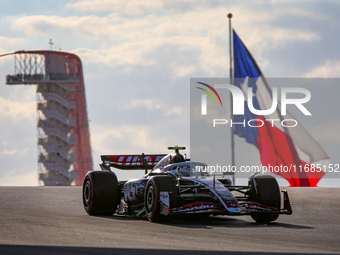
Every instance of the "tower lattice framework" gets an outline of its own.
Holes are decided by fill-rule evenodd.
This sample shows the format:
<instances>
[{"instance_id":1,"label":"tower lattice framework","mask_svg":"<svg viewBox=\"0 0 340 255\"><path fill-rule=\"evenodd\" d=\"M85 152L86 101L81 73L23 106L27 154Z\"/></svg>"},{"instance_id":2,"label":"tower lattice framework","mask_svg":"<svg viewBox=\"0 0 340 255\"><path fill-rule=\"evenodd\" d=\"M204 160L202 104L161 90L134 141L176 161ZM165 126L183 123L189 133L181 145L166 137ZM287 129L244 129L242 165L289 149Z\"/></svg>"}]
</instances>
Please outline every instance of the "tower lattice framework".
<instances>
[{"instance_id":1,"label":"tower lattice framework","mask_svg":"<svg viewBox=\"0 0 340 255\"><path fill-rule=\"evenodd\" d=\"M38 155L38 164L39 180L46 185L50 186L61 185L70 185L74 183L81 186L85 174L93 168L87 112L84 81L83 77L82 64L80 58L74 54L60 51L43 51L36 50L32 51L19 51L2 55L14 55L14 75L6 75L6 85L37 85L37 113Z\"/></svg>"}]
</instances>

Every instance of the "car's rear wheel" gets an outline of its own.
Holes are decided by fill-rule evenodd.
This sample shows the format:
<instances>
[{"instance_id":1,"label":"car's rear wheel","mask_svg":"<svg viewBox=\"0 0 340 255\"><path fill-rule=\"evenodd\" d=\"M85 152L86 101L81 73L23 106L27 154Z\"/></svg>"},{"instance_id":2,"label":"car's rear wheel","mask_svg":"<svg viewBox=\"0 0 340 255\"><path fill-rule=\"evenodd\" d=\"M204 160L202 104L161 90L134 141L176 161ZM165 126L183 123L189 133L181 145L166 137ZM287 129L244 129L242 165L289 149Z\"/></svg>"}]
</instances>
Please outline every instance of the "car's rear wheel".
<instances>
[{"instance_id":1,"label":"car's rear wheel","mask_svg":"<svg viewBox=\"0 0 340 255\"><path fill-rule=\"evenodd\" d=\"M148 219L153 222L157 222L169 220L171 216L162 214L161 209L161 202L160 198L161 192L167 192L169 197L169 205L168 211L170 208L175 206L177 198L177 191L176 182L173 177L169 176L155 176L150 178L146 185L144 201L146 213Z\"/></svg>"},{"instance_id":2,"label":"car's rear wheel","mask_svg":"<svg viewBox=\"0 0 340 255\"><path fill-rule=\"evenodd\" d=\"M254 175L249 178L249 184L251 188L249 196L249 201L257 202L265 206L273 208L273 210L279 210L281 203L281 199L279 186L276 180L273 176L267 175ZM271 213L255 213L250 215L256 222L261 223L265 223L269 222L274 221L279 217L279 214Z\"/></svg>"},{"instance_id":3,"label":"car's rear wheel","mask_svg":"<svg viewBox=\"0 0 340 255\"><path fill-rule=\"evenodd\" d=\"M83 205L86 212L90 215L111 215L116 212L117 206L120 201L121 195L121 188L119 184L116 176L113 172L103 171L89 171L85 177L83 185Z\"/></svg>"}]
</instances>

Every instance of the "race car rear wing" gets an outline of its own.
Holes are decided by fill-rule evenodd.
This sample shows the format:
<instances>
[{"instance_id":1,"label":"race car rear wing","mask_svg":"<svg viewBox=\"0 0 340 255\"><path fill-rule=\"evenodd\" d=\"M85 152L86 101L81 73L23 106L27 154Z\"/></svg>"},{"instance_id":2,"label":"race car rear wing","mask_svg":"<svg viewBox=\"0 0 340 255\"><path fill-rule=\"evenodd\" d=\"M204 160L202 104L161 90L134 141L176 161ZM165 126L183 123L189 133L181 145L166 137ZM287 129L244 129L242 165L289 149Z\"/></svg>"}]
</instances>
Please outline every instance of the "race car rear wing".
<instances>
[{"instance_id":1,"label":"race car rear wing","mask_svg":"<svg viewBox=\"0 0 340 255\"><path fill-rule=\"evenodd\" d=\"M149 154L145 155L144 153L140 155L101 155L102 164L100 164L101 169L104 170L109 170L110 172L110 167L119 168L117 169L126 170L145 170L146 173L148 169L153 169L156 164L164 157L168 154Z\"/></svg>"}]
</instances>

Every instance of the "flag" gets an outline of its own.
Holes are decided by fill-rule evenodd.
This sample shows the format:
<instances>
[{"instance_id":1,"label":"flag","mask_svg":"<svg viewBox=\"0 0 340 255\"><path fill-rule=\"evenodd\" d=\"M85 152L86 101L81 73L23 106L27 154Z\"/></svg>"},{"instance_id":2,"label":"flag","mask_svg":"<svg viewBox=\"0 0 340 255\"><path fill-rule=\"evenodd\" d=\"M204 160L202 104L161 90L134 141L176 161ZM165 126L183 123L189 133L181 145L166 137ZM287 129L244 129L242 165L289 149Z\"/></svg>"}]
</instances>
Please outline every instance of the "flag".
<instances>
[{"instance_id":1,"label":"flag","mask_svg":"<svg viewBox=\"0 0 340 255\"><path fill-rule=\"evenodd\" d=\"M295 119L288 111L286 115L282 116L280 112L280 104L278 103L277 109L270 115L261 116L254 114L249 110L247 100L248 87L252 89L253 97L252 97L254 109L265 110L272 108L272 92L266 80L256 62L234 30L233 33L234 64L234 84L244 92L245 99L244 104L244 115L234 115L233 122L240 123L251 120L257 119L257 125L252 121L253 126L260 125L262 120L265 124L260 127L251 127L247 125L233 125L234 133L239 136L245 138L247 142L256 146L260 152L262 165L271 171L270 166L284 167L289 168L288 172L281 171L277 172L273 172L282 176L287 179L291 186L308 186L315 187L320 179L324 176L325 172L318 168L313 171L312 164L330 159L324 150L300 123L294 127L286 128L281 125L282 120ZM272 119L279 119L280 121L268 121Z\"/></svg>"}]
</instances>

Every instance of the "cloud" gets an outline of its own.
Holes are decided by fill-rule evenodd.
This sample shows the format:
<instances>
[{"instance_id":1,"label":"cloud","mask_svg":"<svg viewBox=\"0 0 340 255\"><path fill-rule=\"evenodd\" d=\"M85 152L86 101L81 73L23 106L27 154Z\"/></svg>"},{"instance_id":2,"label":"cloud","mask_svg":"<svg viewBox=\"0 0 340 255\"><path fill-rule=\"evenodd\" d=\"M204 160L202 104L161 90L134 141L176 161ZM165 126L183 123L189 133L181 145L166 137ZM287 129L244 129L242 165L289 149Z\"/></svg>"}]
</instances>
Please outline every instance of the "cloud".
<instances>
[{"instance_id":1,"label":"cloud","mask_svg":"<svg viewBox=\"0 0 340 255\"><path fill-rule=\"evenodd\" d=\"M163 103L156 101L158 100L142 99L135 99L133 100L129 100L131 101L124 106L124 107L131 110L136 109L143 110L143 108L147 108L145 110L145 114L152 115L154 115L153 111L157 111L161 112L157 115L159 116L169 116L173 115L178 116L182 116L186 114L186 112L184 108L180 106L170 106L168 102L161 104Z\"/></svg>"},{"instance_id":2,"label":"cloud","mask_svg":"<svg viewBox=\"0 0 340 255\"><path fill-rule=\"evenodd\" d=\"M74 9L79 11L90 12L119 12L125 14L134 15L138 15L146 13L149 13L163 9L164 5L162 1L158 0L150 0L146 1L136 0L127 1L127 2L118 0L114 1L110 0L100 0L102 1L94 0L85 0L72 3L68 3L65 7L69 9Z\"/></svg>"},{"instance_id":3,"label":"cloud","mask_svg":"<svg viewBox=\"0 0 340 255\"><path fill-rule=\"evenodd\" d=\"M145 107L149 110L152 111L161 109L161 105L160 104L155 102L155 100L148 100L139 99L135 100L131 100L127 105L126 103L125 107L130 109L133 108Z\"/></svg>"},{"instance_id":4,"label":"cloud","mask_svg":"<svg viewBox=\"0 0 340 255\"><path fill-rule=\"evenodd\" d=\"M186 140L190 140L181 129L188 126L189 122L189 111L181 106L173 106L168 102L163 104L156 100L144 100L134 99L124 105L122 111L123 115L130 115L130 118L124 119L119 118L120 110L117 111L117 120L115 123L111 122L95 123L91 122L91 135L92 145L95 150L103 152L118 151L122 151L119 153L131 153L132 149L135 153L146 150L152 152L163 151L168 145L173 143L173 140L179 139L178 143L183 141L183 134ZM182 134L177 134L180 129Z\"/></svg>"},{"instance_id":5,"label":"cloud","mask_svg":"<svg viewBox=\"0 0 340 255\"><path fill-rule=\"evenodd\" d=\"M89 10L106 9L114 8L118 12L108 14L104 16L93 15L63 17L39 15L25 16L15 20L12 24L13 29L24 32L31 36L51 35L57 33L70 36L70 40L74 38L73 42L82 38L87 40L83 44L90 42L95 43L96 47L78 47L74 52L80 55L84 61L101 63L112 67L123 66L125 72L130 73L134 66L147 66L151 67L164 66L171 72L173 79L192 75L196 72L205 72L211 76L226 74L225 70L228 65L228 28L226 14L231 10L237 18L237 31L250 49L254 49L253 53L262 66L269 64L267 60L261 58L262 52L281 47L287 42L298 41L312 42L320 39L320 35L315 32L310 32L297 28L281 27L274 24L285 15L274 9L271 14L265 10L253 11L250 6L231 4L229 8L222 6L211 6L203 1L194 8L185 9L181 12L169 12L165 1L154 1L150 2L132 1L127 3L119 1L100 3L94 0L87 0L68 4L66 8L84 8ZM125 8L142 10L143 8L148 9L149 5L158 6L154 8L164 11L160 13L154 12L150 15L143 16L123 17L120 10ZM173 6L182 5L179 1L172 5ZM188 1L186 4L191 5ZM296 7L294 10L299 11Z\"/></svg>"},{"instance_id":6,"label":"cloud","mask_svg":"<svg viewBox=\"0 0 340 255\"><path fill-rule=\"evenodd\" d=\"M8 149L4 149L1 153L1 154L6 155L22 155L27 154L27 153L29 150L29 148L26 148L22 150L14 149L10 150Z\"/></svg>"},{"instance_id":7,"label":"cloud","mask_svg":"<svg viewBox=\"0 0 340 255\"><path fill-rule=\"evenodd\" d=\"M93 150L100 152L102 154L108 153L114 154L118 154L127 153L125 154L137 153L137 154L147 150L149 152L147 153L154 152L164 151L166 145L166 141L168 138L157 137L153 136L154 131L155 127L143 125L95 125L91 124L91 130L92 146Z\"/></svg>"},{"instance_id":8,"label":"cloud","mask_svg":"<svg viewBox=\"0 0 340 255\"><path fill-rule=\"evenodd\" d=\"M21 38L5 36L0 36L0 43L1 47L6 48L15 49L17 46L26 44L29 40L30 39L25 38ZM7 53L9 53L8 52L2 49L0 49L0 54Z\"/></svg>"},{"instance_id":9,"label":"cloud","mask_svg":"<svg viewBox=\"0 0 340 255\"><path fill-rule=\"evenodd\" d=\"M56 16L36 15L27 16L21 17L13 21L12 25L12 29L25 32L25 34L33 36L47 34L52 31L54 32L60 32L68 34L73 33L87 37L98 36L104 36L104 29L108 27L108 22L112 16L106 17L100 17L93 15L79 17L75 16L67 17Z\"/></svg>"},{"instance_id":10,"label":"cloud","mask_svg":"<svg viewBox=\"0 0 340 255\"><path fill-rule=\"evenodd\" d=\"M20 174L13 171L10 171L0 178L0 186L38 186L38 175L37 171L27 172L29 173L24 173Z\"/></svg>"},{"instance_id":11,"label":"cloud","mask_svg":"<svg viewBox=\"0 0 340 255\"><path fill-rule=\"evenodd\" d=\"M218 54L217 47L210 43L208 38L195 38L184 36L167 38L166 37L154 38L147 38L134 42L115 45L108 49L103 50L77 49L74 52L82 57L85 63L92 63L104 64L113 68L119 67L122 68L122 72L129 73L133 73L135 67L151 67L155 69L161 67L163 72L168 74L174 80L178 78L188 76L202 69L214 75L218 71L225 68L227 64L227 58Z\"/></svg>"},{"instance_id":12,"label":"cloud","mask_svg":"<svg viewBox=\"0 0 340 255\"><path fill-rule=\"evenodd\" d=\"M176 11L184 11L191 10L197 8L202 8L202 5L207 7L212 5L214 3L209 3L209 1L197 0L174 0L170 1L162 0L147 0L149 1L137 0L124 1L114 0L82 0L72 3L68 3L65 8L79 11L88 12L107 12L120 13L124 15L144 15L161 11L173 12Z\"/></svg>"},{"instance_id":13,"label":"cloud","mask_svg":"<svg viewBox=\"0 0 340 255\"><path fill-rule=\"evenodd\" d=\"M184 107L180 107L176 106L178 107L173 107L166 110L164 114L166 116L170 116L174 115L177 116L181 116L185 115L185 111L186 112L183 108Z\"/></svg>"},{"instance_id":14,"label":"cloud","mask_svg":"<svg viewBox=\"0 0 340 255\"><path fill-rule=\"evenodd\" d=\"M16 121L21 121L25 119L27 119L31 121L35 121L36 103L35 101L17 101L18 99L17 97L16 101L9 99L0 97L0 116L6 116Z\"/></svg>"},{"instance_id":15,"label":"cloud","mask_svg":"<svg viewBox=\"0 0 340 255\"><path fill-rule=\"evenodd\" d=\"M313 11L310 11L303 9L288 7L290 8L285 8L284 11L288 11L287 12L300 17L307 17L316 20L323 20L327 19L327 17L323 15L319 14L317 14ZM282 2L282 0L279 1Z\"/></svg>"},{"instance_id":16,"label":"cloud","mask_svg":"<svg viewBox=\"0 0 340 255\"><path fill-rule=\"evenodd\" d=\"M81 48L74 50L74 53L82 57L83 62L103 64L110 67L129 66L131 70L131 68L135 66L155 66L156 64L155 60L146 57L145 54L150 51L151 51L153 47L157 47L157 42L150 42L150 44L144 42L140 42L135 42L127 43L113 46L109 49L100 50L96 50Z\"/></svg>"},{"instance_id":17,"label":"cloud","mask_svg":"<svg viewBox=\"0 0 340 255\"><path fill-rule=\"evenodd\" d=\"M305 77L308 78L331 78L340 77L340 60L326 60L326 62L318 66L313 68L312 70L305 74Z\"/></svg>"}]
</instances>

